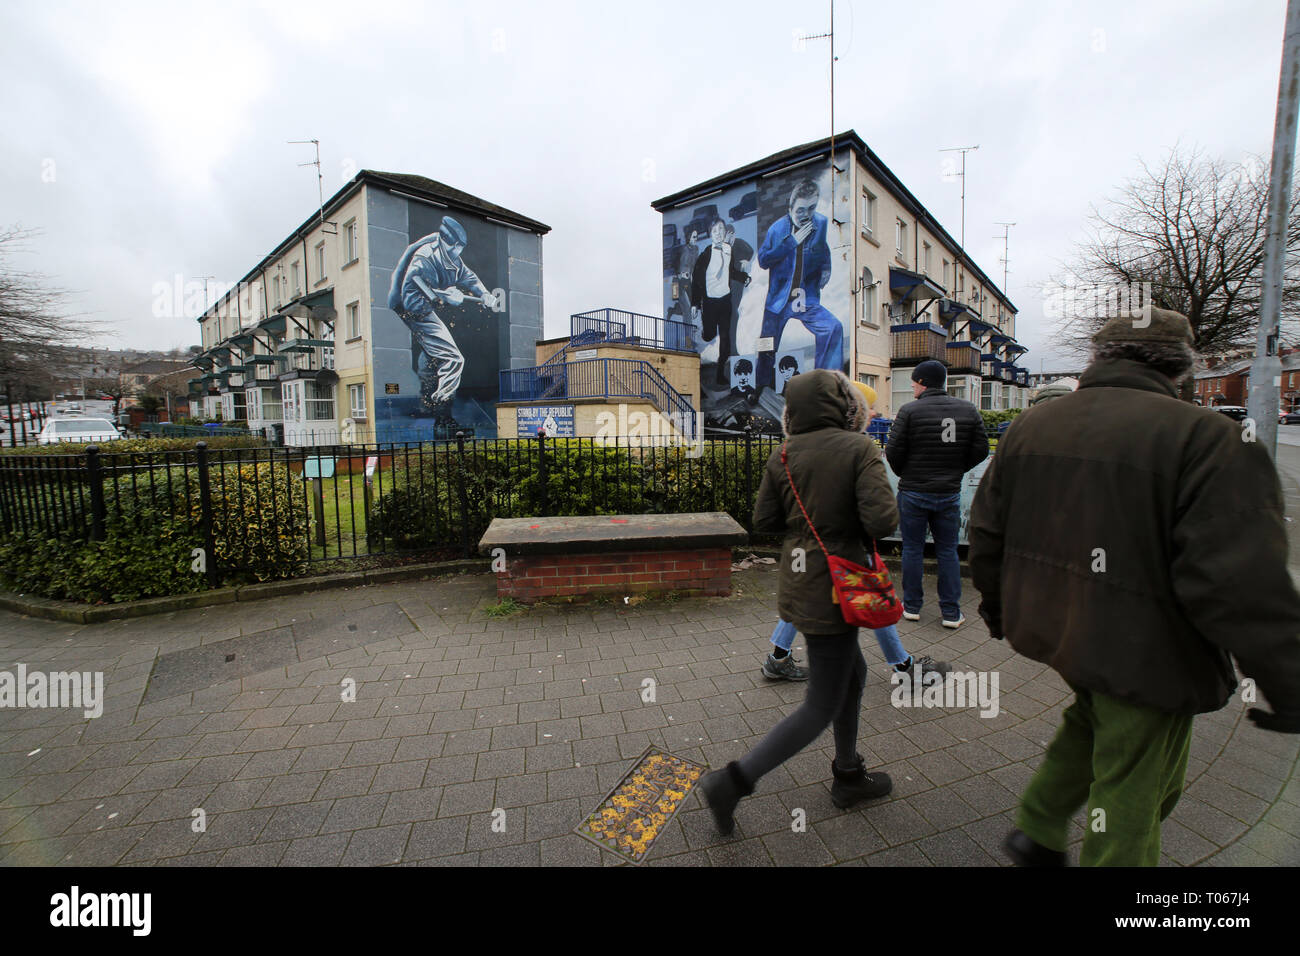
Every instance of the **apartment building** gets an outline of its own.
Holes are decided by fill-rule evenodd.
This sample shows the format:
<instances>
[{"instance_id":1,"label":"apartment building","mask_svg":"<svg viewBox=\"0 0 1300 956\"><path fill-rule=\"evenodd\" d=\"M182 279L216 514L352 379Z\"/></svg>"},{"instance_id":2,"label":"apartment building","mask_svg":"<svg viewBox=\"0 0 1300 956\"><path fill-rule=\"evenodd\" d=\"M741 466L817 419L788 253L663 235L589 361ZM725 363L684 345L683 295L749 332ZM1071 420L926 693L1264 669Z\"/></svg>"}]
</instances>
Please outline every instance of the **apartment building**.
<instances>
[{"instance_id":1,"label":"apartment building","mask_svg":"<svg viewBox=\"0 0 1300 956\"><path fill-rule=\"evenodd\" d=\"M531 364L542 327L542 238L549 226L423 176L362 170L199 316L203 350L194 363L204 374L191 380L191 414L246 422L249 428L293 446L360 441L420 441L452 438L459 432L478 437L495 437L499 370Z\"/></svg>"},{"instance_id":2,"label":"apartment building","mask_svg":"<svg viewBox=\"0 0 1300 956\"><path fill-rule=\"evenodd\" d=\"M663 216L664 315L695 325L695 345L701 356L701 394L706 427L716 432L748 427L779 433L785 382L809 368L837 368L877 389L879 411L890 417L911 397L910 371L918 362L936 358L949 368L948 391L991 411L1026 406L1029 371L1016 363L1027 349L1016 341L1016 307L853 130L789 149L658 199L651 206Z\"/></svg>"}]
</instances>

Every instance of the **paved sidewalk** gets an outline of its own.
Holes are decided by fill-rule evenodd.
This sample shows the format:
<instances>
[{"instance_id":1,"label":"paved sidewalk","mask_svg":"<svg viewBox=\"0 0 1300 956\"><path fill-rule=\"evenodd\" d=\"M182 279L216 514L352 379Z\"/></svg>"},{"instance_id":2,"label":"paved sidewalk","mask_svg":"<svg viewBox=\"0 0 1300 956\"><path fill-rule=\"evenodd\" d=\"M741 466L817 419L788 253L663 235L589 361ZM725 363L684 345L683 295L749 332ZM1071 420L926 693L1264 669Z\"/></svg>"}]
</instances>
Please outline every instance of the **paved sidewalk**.
<instances>
[{"instance_id":1,"label":"paved sidewalk","mask_svg":"<svg viewBox=\"0 0 1300 956\"><path fill-rule=\"evenodd\" d=\"M371 586L86 626L0 614L0 670L104 670L107 696L103 717L85 721L78 710L0 710L0 864L259 864L618 865L620 859L571 833L650 743L717 768L745 751L803 699L803 685L766 683L758 671L774 618L776 572L763 568L738 573L732 598L531 611L496 620L483 611L497 600L488 574ZM967 624L956 632L940 628L931 578L923 620L899 627L908 650L952 661L961 669L999 672L1002 713L986 720L977 711L891 707L887 668L868 633L862 643L872 670L863 703L861 742L868 765L885 769L896 782L891 798L846 813L829 799L830 734L766 778L738 810L736 835L722 839L694 793L648 854L647 865L1007 865L998 845L1011 824L1014 807L1069 699L1056 674L992 640L974 612L977 595L965 582ZM1300 739L1257 730L1236 699L1223 711L1197 719L1186 793L1164 831L1164 864L1300 865ZM165 655L231 640L281 662L248 676L158 699L158 689L201 680L204 668ZM341 701L341 681L356 680L356 701ZM657 681L655 703L642 702L643 679ZM806 811L806 832L792 832L792 810ZM495 808L505 809L505 832L492 829ZM198 808L206 814L206 833L191 827Z\"/></svg>"}]
</instances>

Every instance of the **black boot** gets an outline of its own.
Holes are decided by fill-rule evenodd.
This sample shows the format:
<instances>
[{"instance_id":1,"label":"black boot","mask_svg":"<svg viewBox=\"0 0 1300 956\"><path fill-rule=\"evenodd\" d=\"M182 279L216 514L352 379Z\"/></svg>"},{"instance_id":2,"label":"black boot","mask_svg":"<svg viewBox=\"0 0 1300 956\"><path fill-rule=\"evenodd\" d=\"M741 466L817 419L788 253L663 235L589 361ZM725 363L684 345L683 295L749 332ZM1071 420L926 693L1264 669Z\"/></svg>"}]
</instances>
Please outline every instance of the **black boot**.
<instances>
[{"instance_id":1,"label":"black boot","mask_svg":"<svg viewBox=\"0 0 1300 956\"><path fill-rule=\"evenodd\" d=\"M710 773L701 780L700 785L719 831L723 836L730 836L734 829L733 813L740 799L753 793L754 787L744 777L737 762L732 761L724 769Z\"/></svg>"},{"instance_id":2,"label":"black boot","mask_svg":"<svg viewBox=\"0 0 1300 956\"><path fill-rule=\"evenodd\" d=\"M892 782L886 773L866 773L863 759L860 754L856 756L856 765L844 770L833 759L832 768L834 779L831 792L832 801L837 808L846 809L863 800L879 798L888 795L892 789Z\"/></svg>"},{"instance_id":3,"label":"black boot","mask_svg":"<svg viewBox=\"0 0 1300 956\"><path fill-rule=\"evenodd\" d=\"M1016 866L1025 867L1035 866L1062 867L1066 865L1066 853L1052 850L1036 842L1021 830L1015 828L1004 841L1003 848Z\"/></svg>"}]
</instances>

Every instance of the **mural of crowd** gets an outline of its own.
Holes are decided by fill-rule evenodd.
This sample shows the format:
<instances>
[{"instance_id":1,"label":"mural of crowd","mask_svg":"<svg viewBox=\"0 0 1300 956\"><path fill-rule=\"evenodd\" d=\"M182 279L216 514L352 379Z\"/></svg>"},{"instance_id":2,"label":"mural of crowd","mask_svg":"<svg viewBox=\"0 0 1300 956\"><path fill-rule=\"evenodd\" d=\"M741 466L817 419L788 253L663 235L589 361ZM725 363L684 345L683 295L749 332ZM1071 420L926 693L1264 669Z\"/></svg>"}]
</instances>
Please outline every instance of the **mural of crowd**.
<instances>
[{"instance_id":1,"label":"mural of crowd","mask_svg":"<svg viewBox=\"0 0 1300 956\"><path fill-rule=\"evenodd\" d=\"M814 367L847 370L848 269L832 252L829 240L830 172L805 169L734 187L704 203L684 206L664 214L664 275L665 315L691 324L693 345L701 356L701 392L705 427L716 432L739 431L749 426L761 432L779 433L785 384L795 375Z\"/></svg>"}]
</instances>

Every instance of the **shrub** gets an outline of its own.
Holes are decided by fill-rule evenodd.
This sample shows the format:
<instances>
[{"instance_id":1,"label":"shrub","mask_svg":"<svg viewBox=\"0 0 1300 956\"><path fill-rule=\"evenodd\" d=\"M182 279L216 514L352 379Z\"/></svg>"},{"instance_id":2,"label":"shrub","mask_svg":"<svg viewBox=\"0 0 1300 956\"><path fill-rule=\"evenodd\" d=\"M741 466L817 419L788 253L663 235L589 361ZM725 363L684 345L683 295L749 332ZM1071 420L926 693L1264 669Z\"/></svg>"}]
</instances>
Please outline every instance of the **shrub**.
<instances>
[{"instance_id":1,"label":"shrub","mask_svg":"<svg viewBox=\"0 0 1300 956\"><path fill-rule=\"evenodd\" d=\"M999 427L1002 423L1012 421L1023 409L1007 409L998 411L981 410L980 414L984 421L986 432L995 437Z\"/></svg>"},{"instance_id":2,"label":"shrub","mask_svg":"<svg viewBox=\"0 0 1300 956\"><path fill-rule=\"evenodd\" d=\"M113 602L206 590L208 577L192 569L194 549L204 547L198 470L175 465L121 476L104 483L104 541L89 541L82 535L89 524L88 493L69 497L77 506L66 511L67 525L52 533L39 529L11 533L0 538L0 578L7 587L48 597L94 602ZM305 501L296 478L285 466L265 463L213 465L209 473L216 558L220 584L228 585L291 577L305 572L309 555Z\"/></svg>"},{"instance_id":3,"label":"shrub","mask_svg":"<svg viewBox=\"0 0 1300 956\"><path fill-rule=\"evenodd\" d=\"M224 435L200 438L192 437L143 437L91 443L64 443L0 449L0 455L84 455L85 448L94 443L103 454L111 454L187 450L193 451L197 442L203 440L209 450L267 447L265 439L251 435L247 436Z\"/></svg>"}]
</instances>

